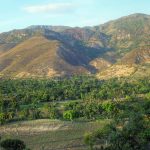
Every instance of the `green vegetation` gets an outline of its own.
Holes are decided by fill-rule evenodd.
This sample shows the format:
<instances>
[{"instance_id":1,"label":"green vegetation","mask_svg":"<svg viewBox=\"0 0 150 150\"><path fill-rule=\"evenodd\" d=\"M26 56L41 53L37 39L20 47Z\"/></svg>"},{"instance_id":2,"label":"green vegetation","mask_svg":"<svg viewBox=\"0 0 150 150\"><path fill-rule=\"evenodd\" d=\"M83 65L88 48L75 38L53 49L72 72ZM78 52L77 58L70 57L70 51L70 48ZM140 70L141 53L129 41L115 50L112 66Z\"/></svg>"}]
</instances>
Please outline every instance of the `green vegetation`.
<instances>
[{"instance_id":1,"label":"green vegetation","mask_svg":"<svg viewBox=\"0 0 150 150\"><path fill-rule=\"evenodd\" d=\"M136 113L132 114L129 114L131 115L127 118L120 118L116 120L115 120L110 124L101 129L98 130L90 134L86 134L84 138L86 144L90 146L91 150L92 148L93 150L95 145L95 149L97 145L97 149L104 150L144 150L148 149L148 147L150 136L150 122L146 119L140 113L134 114Z\"/></svg>"},{"instance_id":2,"label":"green vegetation","mask_svg":"<svg viewBox=\"0 0 150 150\"><path fill-rule=\"evenodd\" d=\"M71 119L83 117L90 119L104 116L108 118L115 116L120 109L118 105L125 105L120 103L118 104L117 101L127 100L123 103L127 103L129 101L136 101L142 97L146 100L150 92L150 81L148 78L144 79L140 79L137 81L133 81L125 79L117 80L119 79L114 79L106 81L102 81L98 80L93 77L88 77L82 76L78 77L76 76L70 78L45 80L39 79L40 80L32 79L26 79L22 80L18 79L14 80L8 79L4 80L0 80L0 123L2 124L9 121L18 120L36 119L47 118L56 118L60 119L64 117L66 120L68 117ZM72 102L69 100L74 100Z\"/></svg>"},{"instance_id":3,"label":"green vegetation","mask_svg":"<svg viewBox=\"0 0 150 150\"><path fill-rule=\"evenodd\" d=\"M21 121L25 120L48 119L50 120L55 119L60 120L59 128L52 132L48 129L48 133L44 132L46 140L50 139L48 136L58 134L56 147L59 146L59 138L62 137L61 142L71 138L75 138L76 144L73 146L81 144L84 149L86 144L92 149L121 150L126 150L127 148L130 150L144 150L149 148L150 130L150 78L137 79L125 78L106 80L99 80L91 76L75 76L66 78L46 79L0 79L0 123L5 126L10 122ZM94 124L98 121L104 121L105 127L99 123L94 128ZM88 127L86 124L90 124L93 123L93 129ZM60 126L67 126L67 129L65 128L60 129ZM19 136L19 138L24 140L24 136ZM84 136L85 145L83 142L83 134ZM62 125L64 121L66 125ZM13 137L18 138L15 136L10 136ZM32 148L33 145L29 146ZM45 135L49 133L50 135Z\"/></svg>"}]
</instances>

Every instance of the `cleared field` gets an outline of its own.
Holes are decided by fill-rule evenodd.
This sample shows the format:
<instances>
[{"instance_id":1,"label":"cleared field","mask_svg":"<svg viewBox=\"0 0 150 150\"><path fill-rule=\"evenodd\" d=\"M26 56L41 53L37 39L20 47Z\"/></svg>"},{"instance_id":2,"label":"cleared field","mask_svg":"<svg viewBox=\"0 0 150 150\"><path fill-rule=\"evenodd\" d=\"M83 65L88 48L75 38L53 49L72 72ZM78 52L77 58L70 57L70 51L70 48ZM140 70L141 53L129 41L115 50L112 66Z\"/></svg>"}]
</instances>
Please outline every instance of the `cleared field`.
<instances>
[{"instance_id":1,"label":"cleared field","mask_svg":"<svg viewBox=\"0 0 150 150\"><path fill-rule=\"evenodd\" d=\"M0 133L3 137L4 138L17 138L22 140L25 141L26 145L32 150L83 150L88 148L84 145L83 138L83 137L85 133L93 131L99 128L104 127L108 122L109 124L109 120L100 120L93 122L71 122L55 120L51 120L43 119L44 120L27 121L12 123L4 126L0 126Z\"/></svg>"}]
</instances>

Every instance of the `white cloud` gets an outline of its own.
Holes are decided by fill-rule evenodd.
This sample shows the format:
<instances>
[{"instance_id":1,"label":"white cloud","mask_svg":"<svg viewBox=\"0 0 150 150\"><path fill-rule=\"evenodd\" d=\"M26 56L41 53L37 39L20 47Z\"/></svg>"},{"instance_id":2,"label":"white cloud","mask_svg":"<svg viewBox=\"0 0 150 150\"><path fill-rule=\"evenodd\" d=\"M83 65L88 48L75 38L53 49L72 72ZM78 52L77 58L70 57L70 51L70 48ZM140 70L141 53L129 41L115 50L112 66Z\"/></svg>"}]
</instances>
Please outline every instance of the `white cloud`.
<instances>
[{"instance_id":1,"label":"white cloud","mask_svg":"<svg viewBox=\"0 0 150 150\"><path fill-rule=\"evenodd\" d=\"M49 3L51 4L38 5L28 6L23 8L26 12L31 13L47 13L45 12L58 13L67 12L74 9L74 5L71 3Z\"/></svg>"}]
</instances>

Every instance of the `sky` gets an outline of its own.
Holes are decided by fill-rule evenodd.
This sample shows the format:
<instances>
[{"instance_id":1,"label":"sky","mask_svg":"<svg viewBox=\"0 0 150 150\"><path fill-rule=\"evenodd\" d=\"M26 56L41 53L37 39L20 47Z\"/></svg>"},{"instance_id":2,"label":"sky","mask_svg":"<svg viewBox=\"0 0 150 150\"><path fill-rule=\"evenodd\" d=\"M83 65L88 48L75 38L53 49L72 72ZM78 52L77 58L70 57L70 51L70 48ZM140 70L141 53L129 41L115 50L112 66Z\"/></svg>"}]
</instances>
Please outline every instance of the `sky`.
<instances>
[{"instance_id":1,"label":"sky","mask_svg":"<svg viewBox=\"0 0 150 150\"><path fill-rule=\"evenodd\" d=\"M86 26L92 26L102 24L108 21L124 16L136 13L142 13L150 15L150 0L0 0L0 32L3 32L8 31L14 29L19 29L27 27L31 25L59 25L70 26L74 27L77 26L81 27Z\"/></svg>"}]
</instances>

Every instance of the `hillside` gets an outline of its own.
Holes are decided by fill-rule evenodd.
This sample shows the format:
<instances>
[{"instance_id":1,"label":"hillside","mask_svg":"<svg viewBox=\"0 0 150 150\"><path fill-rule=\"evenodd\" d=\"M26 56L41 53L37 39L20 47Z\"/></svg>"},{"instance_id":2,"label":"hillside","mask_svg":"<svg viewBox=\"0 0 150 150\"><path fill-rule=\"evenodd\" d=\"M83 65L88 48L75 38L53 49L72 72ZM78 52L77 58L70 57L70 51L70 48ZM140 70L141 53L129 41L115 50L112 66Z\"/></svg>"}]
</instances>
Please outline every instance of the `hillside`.
<instances>
[{"instance_id":1,"label":"hillside","mask_svg":"<svg viewBox=\"0 0 150 150\"><path fill-rule=\"evenodd\" d=\"M134 14L129 16L123 17L113 21L98 26L81 28L77 27L73 28L64 26L31 26L25 29L19 30L14 30L9 32L1 33L0 36L0 75L6 75L18 77L25 77L34 76L41 77L45 76L49 77L66 75L77 74L93 74L97 73L97 76L101 78L116 76L126 76L135 74L136 70L140 71L143 66L149 73L149 69L150 53L150 16L143 14Z\"/></svg>"},{"instance_id":2,"label":"hillside","mask_svg":"<svg viewBox=\"0 0 150 150\"><path fill-rule=\"evenodd\" d=\"M82 55L78 55L77 53L72 50L71 52L69 48L68 48L62 43L56 40L49 40L43 37L33 37L30 39L25 41L8 51L0 57L0 61L1 67L0 65L0 70L2 74L7 74L19 77L30 76L49 76L47 77L55 76L67 73L67 74L75 72L83 73L81 72L88 71L83 67L78 65L86 63L86 60L84 63L84 58ZM78 60L77 58L82 58Z\"/></svg>"},{"instance_id":3,"label":"hillside","mask_svg":"<svg viewBox=\"0 0 150 150\"><path fill-rule=\"evenodd\" d=\"M136 64L149 63L150 61L150 47L148 46L142 46L138 48L137 49L133 50L125 55L121 60L122 63L132 64Z\"/></svg>"},{"instance_id":4,"label":"hillside","mask_svg":"<svg viewBox=\"0 0 150 150\"><path fill-rule=\"evenodd\" d=\"M100 31L110 36L111 37L109 42L110 46L111 47L115 48L116 52L117 55L121 57L122 56L126 53L136 48L147 45L150 45L149 39L150 35L150 17L149 15L139 14L134 14L129 16L123 17L121 18L96 27L96 31Z\"/></svg>"}]
</instances>

